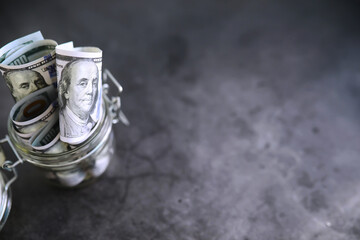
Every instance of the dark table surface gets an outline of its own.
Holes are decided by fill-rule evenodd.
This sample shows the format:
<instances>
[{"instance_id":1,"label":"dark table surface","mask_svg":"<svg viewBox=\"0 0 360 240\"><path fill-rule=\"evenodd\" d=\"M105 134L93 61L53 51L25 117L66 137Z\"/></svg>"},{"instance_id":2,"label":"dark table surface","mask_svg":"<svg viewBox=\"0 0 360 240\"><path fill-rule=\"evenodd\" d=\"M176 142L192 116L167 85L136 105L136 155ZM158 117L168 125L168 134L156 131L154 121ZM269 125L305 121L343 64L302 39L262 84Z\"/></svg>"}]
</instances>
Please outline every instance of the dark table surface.
<instances>
[{"instance_id":1,"label":"dark table surface","mask_svg":"<svg viewBox=\"0 0 360 240\"><path fill-rule=\"evenodd\" d=\"M37 30L41 30L44 36L60 43L72 40L76 46L93 45L103 49L103 66L111 70L123 85L123 110L131 122L131 126L115 125L116 155L106 173L93 184L82 189L68 190L58 189L47 184L34 166L26 163L18 167L20 177L13 185L13 206L7 223L0 234L0 240L15 239L151 239L300 240L304 239L343 240L360 239L360 16L358 3L346 1L152 1L61 1L53 2L29 1L22 3L2 3L0 11L1 28L0 45ZM7 117L13 102L5 83L0 81L0 135L5 136Z\"/></svg>"}]
</instances>

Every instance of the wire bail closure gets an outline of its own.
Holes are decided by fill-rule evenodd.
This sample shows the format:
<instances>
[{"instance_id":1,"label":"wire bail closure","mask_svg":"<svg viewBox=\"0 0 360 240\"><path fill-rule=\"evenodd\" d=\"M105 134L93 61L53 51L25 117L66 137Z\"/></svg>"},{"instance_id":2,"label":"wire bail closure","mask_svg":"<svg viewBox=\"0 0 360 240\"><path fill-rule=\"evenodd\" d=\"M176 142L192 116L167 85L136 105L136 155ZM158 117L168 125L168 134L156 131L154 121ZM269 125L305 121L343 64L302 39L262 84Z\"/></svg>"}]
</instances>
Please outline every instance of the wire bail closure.
<instances>
[{"instance_id":1,"label":"wire bail closure","mask_svg":"<svg viewBox=\"0 0 360 240\"><path fill-rule=\"evenodd\" d=\"M5 170L13 173L14 176L6 183L5 187L5 191L8 191L9 188L13 182L17 179L18 175L15 167L18 165L23 163L24 161L17 152L14 146L7 135L6 134L5 138L1 139L0 142L2 144L7 142L15 155L17 157L17 161L15 162L13 162L9 160L5 160L1 167Z\"/></svg>"},{"instance_id":2,"label":"wire bail closure","mask_svg":"<svg viewBox=\"0 0 360 240\"><path fill-rule=\"evenodd\" d=\"M114 125L120 121L125 125L129 127L130 123L129 121L125 115L121 110L121 101L120 94L123 90L122 86L120 84L111 73L108 69L105 69L103 73L103 78L104 82L103 85L104 99L109 103L110 107L109 108L113 119L112 121ZM116 87L118 91L118 95L114 96L111 96L111 100L108 95L110 86L108 83L108 77Z\"/></svg>"}]
</instances>

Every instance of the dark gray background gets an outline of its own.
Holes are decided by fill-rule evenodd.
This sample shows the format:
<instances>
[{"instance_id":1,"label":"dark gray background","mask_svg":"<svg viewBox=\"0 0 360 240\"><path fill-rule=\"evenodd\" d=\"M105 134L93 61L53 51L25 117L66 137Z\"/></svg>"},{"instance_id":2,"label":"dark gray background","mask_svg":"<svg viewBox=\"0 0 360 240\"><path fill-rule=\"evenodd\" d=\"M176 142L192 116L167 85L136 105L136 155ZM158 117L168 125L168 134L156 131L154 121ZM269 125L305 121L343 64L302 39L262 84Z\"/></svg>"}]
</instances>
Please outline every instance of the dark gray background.
<instances>
[{"instance_id":1,"label":"dark gray background","mask_svg":"<svg viewBox=\"0 0 360 240\"><path fill-rule=\"evenodd\" d=\"M76 46L92 45L100 47L104 53L103 66L110 69L124 86L123 108L131 122L131 127L114 126L117 140L117 155L105 175L92 185L82 189L68 191L51 187L45 183L33 166L25 164L19 167L20 177L13 187L13 207L6 225L0 234L0 239L151 239L300 240L304 239L341 240L360 239L360 58L359 3L354 1L168 1L143 1L77 1L2 3L0 10L1 30L0 45L37 30L41 30L44 36L60 43L73 40ZM5 136L7 117L13 101L5 84L0 82L0 135Z\"/></svg>"}]
</instances>

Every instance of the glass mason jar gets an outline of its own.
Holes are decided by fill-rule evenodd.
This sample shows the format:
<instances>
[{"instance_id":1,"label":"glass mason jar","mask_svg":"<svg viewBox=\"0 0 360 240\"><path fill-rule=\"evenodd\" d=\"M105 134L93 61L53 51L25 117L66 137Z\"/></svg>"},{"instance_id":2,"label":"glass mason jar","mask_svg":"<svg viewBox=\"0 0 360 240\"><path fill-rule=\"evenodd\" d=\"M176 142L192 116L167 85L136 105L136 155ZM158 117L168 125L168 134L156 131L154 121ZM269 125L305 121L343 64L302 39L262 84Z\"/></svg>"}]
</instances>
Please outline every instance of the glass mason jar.
<instances>
[{"instance_id":1,"label":"glass mason jar","mask_svg":"<svg viewBox=\"0 0 360 240\"><path fill-rule=\"evenodd\" d=\"M105 82L109 78L117 88L120 95L122 87L106 68L103 75L104 84L103 85L103 98L102 105L103 113L91 136L84 142L79 145L69 147L66 151L56 153L44 152L39 152L24 144L19 136L15 132L11 119L8 119L8 135L6 138L18 159L14 164L7 166L9 169L15 167L18 163L27 162L41 169L46 179L55 185L62 187L81 187L91 182L104 173L108 166L110 161L114 156L115 139L111 126L121 120L124 124L128 125L128 122L124 114L120 111L121 104L119 95L108 98L108 93L109 85Z\"/></svg>"},{"instance_id":2,"label":"glass mason jar","mask_svg":"<svg viewBox=\"0 0 360 240\"><path fill-rule=\"evenodd\" d=\"M109 112L109 105L103 100L103 110L104 112L94 132L86 141L72 149L64 152L56 153L46 153L35 151L23 143L22 141L15 132L11 119L8 120L8 132L10 141L23 161L28 162L41 169L45 177L52 183L58 186L69 187L78 187L90 182L101 175L106 169L114 154L114 138L112 130L112 118Z\"/></svg>"},{"instance_id":3,"label":"glass mason jar","mask_svg":"<svg viewBox=\"0 0 360 240\"><path fill-rule=\"evenodd\" d=\"M112 129L112 125L120 121L129 126L129 122L121 110L121 100L119 95L122 91L122 87L106 68L103 73L103 113L91 136L83 143L61 152L39 152L24 144L15 132L11 119L9 117L7 126L8 130L8 134L2 139L0 139L0 166L14 175L10 178L6 178L5 171L0 171L0 230L2 229L10 212L12 200L11 196L11 184L18 178L16 166L24 162L27 162L41 169L46 179L56 186L71 188L84 186L91 182L104 173L108 166L110 161L114 156L115 139ZM10 147L13 151L17 159L15 162L7 160L2 149L1 144L8 143ZM109 88L108 79L110 79L118 91L117 95L109 97Z\"/></svg>"}]
</instances>

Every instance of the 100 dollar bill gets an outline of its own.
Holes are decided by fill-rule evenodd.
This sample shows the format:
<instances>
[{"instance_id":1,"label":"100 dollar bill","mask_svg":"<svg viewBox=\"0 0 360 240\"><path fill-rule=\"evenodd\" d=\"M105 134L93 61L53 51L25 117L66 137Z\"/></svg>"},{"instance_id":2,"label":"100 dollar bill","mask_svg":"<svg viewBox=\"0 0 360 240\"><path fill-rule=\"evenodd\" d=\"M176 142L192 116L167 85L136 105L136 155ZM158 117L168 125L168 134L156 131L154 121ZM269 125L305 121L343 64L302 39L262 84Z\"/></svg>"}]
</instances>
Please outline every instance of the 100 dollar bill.
<instances>
[{"instance_id":1,"label":"100 dollar bill","mask_svg":"<svg viewBox=\"0 0 360 240\"><path fill-rule=\"evenodd\" d=\"M67 43L56 47L56 61L58 85L60 137L61 141L71 144L79 144L87 140L99 119L103 110L101 101L102 97L102 51L96 47L80 47L74 48L71 44Z\"/></svg>"}]
</instances>

